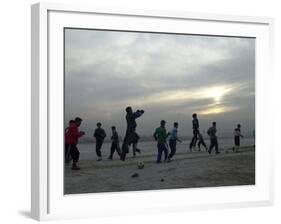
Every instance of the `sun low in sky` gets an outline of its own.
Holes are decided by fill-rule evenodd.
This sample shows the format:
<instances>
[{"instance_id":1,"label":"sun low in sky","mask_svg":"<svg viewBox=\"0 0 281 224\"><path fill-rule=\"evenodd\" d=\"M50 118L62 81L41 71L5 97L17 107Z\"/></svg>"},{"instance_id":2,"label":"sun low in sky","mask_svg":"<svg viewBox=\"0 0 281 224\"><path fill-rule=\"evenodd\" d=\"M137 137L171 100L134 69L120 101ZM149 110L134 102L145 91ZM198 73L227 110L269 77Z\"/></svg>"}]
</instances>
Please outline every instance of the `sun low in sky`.
<instances>
[{"instance_id":1,"label":"sun low in sky","mask_svg":"<svg viewBox=\"0 0 281 224\"><path fill-rule=\"evenodd\" d=\"M123 133L126 125L124 117L126 106L130 105L135 109L144 109L145 113L138 123L139 134L150 135L162 119L166 119L168 127L175 121L180 122L180 130L186 133L191 132L191 113L198 113L201 126L205 130L214 119L222 131L231 132L237 123L241 123L244 129L250 132L254 129L255 123L255 39L243 37L227 37L150 33L71 29L65 29L65 122L72 118L79 116L83 118L83 128L88 131L90 136L98 121L102 122L105 128L109 130L113 124Z\"/></svg>"}]
</instances>

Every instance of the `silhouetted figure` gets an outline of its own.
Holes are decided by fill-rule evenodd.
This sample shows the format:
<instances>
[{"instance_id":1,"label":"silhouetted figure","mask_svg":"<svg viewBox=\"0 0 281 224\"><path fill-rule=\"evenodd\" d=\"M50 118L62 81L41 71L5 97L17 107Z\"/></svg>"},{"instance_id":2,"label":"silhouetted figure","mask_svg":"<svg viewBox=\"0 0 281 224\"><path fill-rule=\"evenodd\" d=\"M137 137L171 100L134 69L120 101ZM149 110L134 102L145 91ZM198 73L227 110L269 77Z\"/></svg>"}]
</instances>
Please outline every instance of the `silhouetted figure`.
<instances>
[{"instance_id":1,"label":"silhouetted figure","mask_svg":"<svg viewBox=\"0 0 281 224\"><path fill-rule=\"evenodd\" d=\"M237 128L234 129L234 134L233 132L234 136L234 144L235 146L233 147L233 151L238 152L239 152L240 144L240 137L243 138L243 135L241 133L241 125L239 124L238 123Z\"/></svg>"},{"instance_id":2,"label":"silhouetted figure","mask_svg":"<svg viewBox=\"0 0 281 224\"><path fill-rule=\"evenodd\" d=\"M164 153L164 160L167 161L168 155L168 150L166 141L170 133L167 133L165 126L166 122L163 120L161 120L160 125L155 131L153 135L154 138L157 142L158 153L157 158L157 163L161 163L162 155L163 151Z\"/></svg>"},{"instance_id":3,"label":"silhouetted figure","mask_svg":"<svg viewBox=\"0 0 281 224\"><path fill-rule=\"evenodd\" d=\"M104 138L106 137L106 133L105 133L104 129L101 128L102 125L99 121L97 124L97 128L96 128L93 136L96 138L96 149L97 161L101 161L102 159L101 148L103 144Z\"/></svg>"},{"instance_id":4,"label":"silhouetted figure","mask_svg":"<svg viewBox=\"0 0 281 224\"><path fill-rule=\"evenodd\" d=\"M133 144L133 154L135 157L135 153L136 151L140 153L140 151L137 147L138 139L139 141L139 136L136 132L136 130L137 124L135 120L139 117L143 115L144 111L145 110L138 110L135 112L134 113L132 109L130 106L126 108L126 117L127 127L125 136L123 142L122 146L122 150L120 158L123 161L125 161L126 155L129 151L129 145Z\"/></svg>"},{"instance_id":5,"label":"silhouetted figure","mask_svg":"<svg viewBox=\"0 0 281 224\"><path fill-rule=\"evenodd\" d=\"M198 147L200 152L201 150L201 145L203 145L205 147L206 151L208 150L203 138L203 136L199 131L198 138Z\"/></svg>"},{"instance_id":6,"label":"silhouetted figure","mask_svg":"<svg viewBox=\"0 0 281 224\"><path fill-rule=\"evenodd\" d=\"M193 149L196 145L197 139L198 141L199 127L199 121L197 117L197 115L195 112L192 116L193 120L192 122L193 130L193 136L189 146L190 150L191 153L192 151L192 147Z\"/></svg>"},{"instance_id":7,"label":"silhouetted figure","mask_svg":"<svg viewBox=\"0 0 281 224\"><path fill-rule=\"evenodd\" d=\"M211 127L208 129L207 133L210 137L210 146L208 152L210 155L214 146L215 148L216 154L217 154L221 153L218 150L218 143L216 133L217 131L216 126L216 122L213 122Z\"/></svg>"},{"instance_id":8,"label":"silhouetted figure","mask_svg":"<svg viewBox=\"0 0 281 224\"><path fill-rule=\"evenodd\" d=\"M177 141L179 142L183 142L179 139L178 138L178 124L176 121L174 124L174 128L171 130L170 135L169 144L170 150L171 150L169 155L168 156L168 160L170 161L175 154L176 152L176 147Z\"/></svg>"},{"instance_id":9,"label":"silhouetted figure","mask_svg":"<svg viewBox=\"0 0 281 224\"><path fill-rule=\"evenodd\" d=\"M80 153L77 147L78 141L78 139L84 135L86 133L82 131L79 131L79 126L81 125L82 119L78 117L76 117L74 121L76 122L69 126L66 136L67 136L66 140L66 144L68 144L69 149L71 157L73 161L72 168L72 170L79 170L80 168L77 164L79 160Z\"/></svg>"},{"instance_id":10,"label":"silhouetted figure","mask_svg":"<svg viewBox=\"0 0 281 224\"><path fill-rule=\"evenodd\" d=\"M111 160L113 159L113 155L116 150L118 154L120 157L121 155L121 153L119 143L119 138L117 130L116 132L116 127L114 126L112 126L112 134L111 138L112 142L111 144L110 157L109 155L108 159Z\"/></svg>"},{"instance_id":11,"label":"silhouetted figure","mask_svg":"<svg viewBox=\"0 0 281 224\"><path fill-rule=\"evenodd\" d=\"M69 163L71 161L70 148L69 140L70 136L69 128L71 128L75 125L75 121L74 120L70 120L69 122L69 126L65 129L65 163Z\"/></svg>"}]
</instances>

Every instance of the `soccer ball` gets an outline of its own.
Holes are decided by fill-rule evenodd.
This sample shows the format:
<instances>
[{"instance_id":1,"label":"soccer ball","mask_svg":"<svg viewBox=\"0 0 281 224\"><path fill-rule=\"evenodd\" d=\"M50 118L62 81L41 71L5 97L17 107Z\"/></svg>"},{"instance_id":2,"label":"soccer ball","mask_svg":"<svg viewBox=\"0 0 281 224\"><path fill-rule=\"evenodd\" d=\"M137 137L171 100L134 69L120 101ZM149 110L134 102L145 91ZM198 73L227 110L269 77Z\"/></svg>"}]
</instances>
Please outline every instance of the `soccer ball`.
<instances>
[{"instance_id":1,"label":"soccer ball","mask_svg":"<svg viewBox=\"0 0 281 224\"><path fill-rule=\"evenodd\" d=\"M143 162L139 162L138 165L138 169L143 169L144 167L144 163Z\"/></svg>"}]
</instances>

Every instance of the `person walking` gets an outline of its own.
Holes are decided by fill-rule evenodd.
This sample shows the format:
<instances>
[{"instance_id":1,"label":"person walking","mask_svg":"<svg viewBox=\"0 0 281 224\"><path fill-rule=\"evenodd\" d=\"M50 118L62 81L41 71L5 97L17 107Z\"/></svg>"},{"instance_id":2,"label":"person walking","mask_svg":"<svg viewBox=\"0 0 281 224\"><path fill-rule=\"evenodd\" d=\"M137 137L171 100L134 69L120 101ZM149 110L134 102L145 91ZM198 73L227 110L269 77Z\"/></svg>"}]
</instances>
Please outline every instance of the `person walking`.
<instances>
[{"instance_id":1,"label":"person walking","mask_svg":"<svg viewBox=\"0 0 281 224\"><path fill-rule=\"evenodd\" d=\"M245 137L241 134L241 126L239 123L236 128L235 128L233 133L234 135L234 144L233 151L235 152L239 152L240 146L240 136L241 138Z\"/></svg>"},{"instance_id":2,"label":"person walking","mask_svg":"<svg viewBox=\"0 0 281 224\"><path fill-rule=\"evenodd\" d=\"M198 140L199 128L199 121L197 117L197 115L195 112L192 116L193 120L192 120L193 136L189 146L190 152L192 152L192 149L195 148L197 140Z\"/></svg>"},{"instance_id":3,"label":"person walking","mask_svg":"<svg viewBox=\"0 0 281 224\"><path fill-rule=\"evenodd\" d=\"M108 159L111 160L113 159L113 155L116 150L118 154L120 157L121 155L121 153L119 143L119 138L117 130L116 132L116 127L114 126L112 126L112 133L111 140L112 140L110 152L110 157L109 155Z\"/></svg>"},{"instance_id":4,"label":"person walking","mask_svg":"<svg viewBox=\"0 0 281 224\"><path fill-rule=\"evenodd\" d=\"M106 133L105 133L104 129L101 128L102 125L99 121L97 124L97 128L95 130L94 135L93 135L96 140L96 149L97 161L101 161L102 159L101 149L103 144L104 138L106 137Z\"/></svg>"},{"instance_id":5,"label":"person walking","mask_svg":"<svg viewBox=\"0 0 281 224\"><path fill-rule=\"evenodd\" d=\"M178 122L174 122L174 128L171 130L170 135L169 141L170 153L168 156L168 161L171 161L173 156L175 155L176 151L176 147L177 141L181 143L182 142L178 137Z\"/></svg>"},{"instance_id":6,"label":"person walking","mask_svg":"<svg viewBox=\"0 0 281 224\"><path fill-rule=\"evenodd\" d=\"M208 152L210 155L211 153L213 148L215 147L216 154L219 154L220 153L218 149L218 142L216 134L217 130L216 126L216 122L213 122L211 127L208 129L207 133L210 137L210 146Z\"/></svg>"},{"instance_id":7,"label":"person walking","mask_svg":"<svg viewBox=\"0 0 281 224\"><path fill-rule=\"evenodd\" d=\"M165 126L166 122L165 120L161 120L160 125L160 127L156 128L156 129L153 135L154 138L157 142L158 153L156 163L161 163L162 158L162 154L164 151L164 161L167 161L168 157L168 150L166 141L170 133L167 133Z\"/></svg>"}]
</instances>

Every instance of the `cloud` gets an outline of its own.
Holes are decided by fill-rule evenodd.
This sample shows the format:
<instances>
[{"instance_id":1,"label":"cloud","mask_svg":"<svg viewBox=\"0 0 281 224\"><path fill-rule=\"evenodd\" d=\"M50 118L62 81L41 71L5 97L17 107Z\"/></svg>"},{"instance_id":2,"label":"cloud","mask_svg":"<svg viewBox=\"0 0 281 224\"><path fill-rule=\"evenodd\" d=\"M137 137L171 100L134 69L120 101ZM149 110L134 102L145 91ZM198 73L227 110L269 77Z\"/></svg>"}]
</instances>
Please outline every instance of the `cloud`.
<instances>
[{"instance_id":1,"label":"cloud","mask_svg":"<svg viewBox=\"0 0 281 224\"><path fill-rule=\"evenodd\" d=\"M171 119L175 116L182 119L186 116L190 119L190 113L196 111L206 118L217 115L223 118L225 114L231 114L241 120L250 120L249 129L253 128L254 124L255 90L255 40L250 38L239 38L166 34L88 30L65 29L65 96L66 120L78 114L82 114L89 124L95 124L97 120L105 120L108 124L117 122L120 126L124 126L124 108L128 105L145 108L150 114L141 121L145 124L142 128L147 131L151 129L151 125L159 117ZM249 113L254 115L249 117Z\"/></svg>"}]
</instances>

